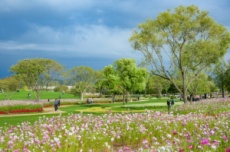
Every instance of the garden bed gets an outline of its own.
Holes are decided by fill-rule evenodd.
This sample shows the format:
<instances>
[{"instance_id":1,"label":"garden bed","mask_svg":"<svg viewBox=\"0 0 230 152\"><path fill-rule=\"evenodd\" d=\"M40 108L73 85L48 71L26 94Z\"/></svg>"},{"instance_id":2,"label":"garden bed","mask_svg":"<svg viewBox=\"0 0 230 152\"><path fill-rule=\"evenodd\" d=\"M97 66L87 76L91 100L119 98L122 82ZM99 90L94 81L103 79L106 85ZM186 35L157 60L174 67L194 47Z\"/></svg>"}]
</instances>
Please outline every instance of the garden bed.
<instances>
[{"instance_id":1,"label":"garden bed","mask_svg":"<svg viewBox=\"0 0 230 152\"><path fill-rule=\"evenodd\" d=\"M10 114L23 113L27 113L42 112L43 110L43 105L40 103L35 102L31 102L25 101L26 102L18 101L1 101L0 104L0 114Z\"/></svg>"}]
</instances>

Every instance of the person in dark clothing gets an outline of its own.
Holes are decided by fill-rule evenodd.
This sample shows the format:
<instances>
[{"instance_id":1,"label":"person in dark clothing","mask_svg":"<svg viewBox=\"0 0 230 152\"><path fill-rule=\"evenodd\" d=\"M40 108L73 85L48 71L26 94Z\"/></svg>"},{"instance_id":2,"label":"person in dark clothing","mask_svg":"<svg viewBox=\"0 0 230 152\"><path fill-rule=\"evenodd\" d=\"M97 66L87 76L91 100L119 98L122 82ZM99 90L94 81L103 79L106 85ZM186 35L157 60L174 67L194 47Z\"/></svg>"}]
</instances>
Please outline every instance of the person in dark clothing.
<instances>
[{"instance_id":1,"label":"person in dark clothing","mask_svg":"<svg viewBox=\"0 0 230 152\"><path fill-rule=\"evenodd\" d=\"M86 99L86 104L89 104L89 98Z\"/></svg>"},{"instance_id":2,"label":"person in dark clothing","mask_svg":"<svg viewBox=\"0 0 230 152\"><path fill-rule=\"evenodd\" d=\"M171 105L173 108L174 104L174 99L171 99Z\"/></svg>"},{"instance_id":3,"label":"person in dark clothing","mask_svg":"<svg viewBox=\"0 0 230 152\"><path fill-rule=\"evenodd\" d=\"M170 100L168 99L167 101L168 113L169 115L170 109Z\"/></svg>"},{"instance_id":4,"label":"person in dark clothing","mask_svg":"<svg viewBox=\"0 0 230 152\"><path fill-rule=\"evenodd\" d=\"M54 102L54 108L56 112L58 109L58 102L56 98Z\"/></svg>"},{"instance_id":5,"label":"person in dark clothing","mask_svg":"<svg viewBox=\"0 0 230 152\"><path fill-rule=\"evenodd\" d=\"M56 101L58 102L58 106L60 106L60 98Z\"/></svg>"}]
</instances>

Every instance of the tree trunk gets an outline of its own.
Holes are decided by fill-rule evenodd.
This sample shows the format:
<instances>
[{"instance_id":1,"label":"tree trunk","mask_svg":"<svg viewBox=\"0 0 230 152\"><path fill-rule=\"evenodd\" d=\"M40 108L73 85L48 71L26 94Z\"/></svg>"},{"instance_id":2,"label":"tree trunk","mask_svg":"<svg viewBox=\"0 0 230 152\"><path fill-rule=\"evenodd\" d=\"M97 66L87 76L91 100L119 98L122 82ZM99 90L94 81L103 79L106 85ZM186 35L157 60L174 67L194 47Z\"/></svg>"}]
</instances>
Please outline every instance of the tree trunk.
<instances>
[{"instance_id":1,"label":"tree trunk","mask_svg":"<svg viewBox=\"0 0 230 152\"><path fill-rule=\"evenodd\" d=\"M222 76L222 81L221 79L222 83L222 86L221 84L222 89L221 87L222 94L222 98L226 97L225 96L224 90L225 92L224 87L224 76Z\"/></svg>"},{"instance_id":2,"label":"tree trunk","mask_svg":"<svg viewBox=\"0 0 230 152\"><path fill-rule=\"evenodd\" d=\"M125 92L123 92L123 106L125 103Z\"/></svg>"},{"instance_id":3,"label":"tree trunk","mask_svg":"<svg viewBox=\"0 0 230 152\"><path fill-rule=\"evenodd\" d=\"M83 101L83 92L81 92L81 101Z\"/></svg>"},{"instance_id":4,"label":"tree trunk","mask_svg":"<svg viewBox=\"0 0 230 152\"><path fill-rule=\"evenodd\" d=\"M182 90L184 102L185 105L187 102L187 94L186 81L185 83L186 76L182 68L182 78L183 84L182 85L183 89L182 87L183 90Z\"/></svg>"},{"instance_id":5,"label":"tree trunk","mask_svg":"<svg viewBox=\"0 0 230 152\"><path fill-rule=\"evenodd\" d=\"M115 94L112 95L112 99L111 103L114 103L115 99Z\"/></svg>"},{"instance_id":6,"label":"tree trunk","mask_svg":"<svg viewBox=\"0 0 230 152\"><path fill-rule=\"evenodd\" d=\"M187 91L185 83L185 78L183 78L183 88L182 92L183 90L183 96L184 102L186 105L187 101Z\"/></svg>"},{"instance_id":7,"label":"tree trunk","mask_svg":"<svg viewBox=\"0 0 230 152\"><path fill-rule=\"evenodd\" d=\"M192 94L190 94L190 102L192 102L194 98L194 95Z\"/></svg>"},{"instance_id":8,"label":"tree trunk","mask_svg":"<svg viewBox=\"0 0 230 152\"><path fill-rule=\"evenodd\" d=\"M35 89L35 99L38 103L40 99L40 93L39 89Z\"/></svg>"}]
</instances>

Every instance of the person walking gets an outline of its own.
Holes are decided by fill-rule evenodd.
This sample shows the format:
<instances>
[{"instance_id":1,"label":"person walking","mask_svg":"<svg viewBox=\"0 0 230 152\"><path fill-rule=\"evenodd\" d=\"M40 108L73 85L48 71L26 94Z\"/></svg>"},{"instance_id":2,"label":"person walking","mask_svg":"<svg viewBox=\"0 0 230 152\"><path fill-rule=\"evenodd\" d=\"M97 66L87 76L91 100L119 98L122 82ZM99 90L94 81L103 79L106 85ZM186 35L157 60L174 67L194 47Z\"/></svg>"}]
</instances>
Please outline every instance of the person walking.
<instances>
[{"instance_id":1,"label":"person walking","mask_svg":"<svg viewBox=\"0 0 230 152\"><path fill-rule=\"evenodd\" d=\"M58 104L57 97L54 102L54 110L57 111L58 109Z\"/></svg>"},{"instance_id":2,"label":"person walking","mask_svg":"<svg viewBox=\"0 0 230 152\"><path fill-rule=\"evenodd\" d=\"M58 102L58 106L60 106L60 98L56 101Z\"/></svg>"},{"instance_id":3,"label":"person walking","mask_svg":"<svg viewBox=\"0 0 230 152\"><path fill-rule=\"evenodd\" d=\"M170 100L168 99L167 101L168 113L169 115L170 109Z\"/></svg>"},{"instance_id":4,"label":"person walking","mask_svg":"<svg viewBox=\"0 0 230 152\"><path fill-rule=\"evenodd\" d=\"M174 104L174 99L172 97L171 101L171 105L173 108Z\"/></svg>"}]
</instances>

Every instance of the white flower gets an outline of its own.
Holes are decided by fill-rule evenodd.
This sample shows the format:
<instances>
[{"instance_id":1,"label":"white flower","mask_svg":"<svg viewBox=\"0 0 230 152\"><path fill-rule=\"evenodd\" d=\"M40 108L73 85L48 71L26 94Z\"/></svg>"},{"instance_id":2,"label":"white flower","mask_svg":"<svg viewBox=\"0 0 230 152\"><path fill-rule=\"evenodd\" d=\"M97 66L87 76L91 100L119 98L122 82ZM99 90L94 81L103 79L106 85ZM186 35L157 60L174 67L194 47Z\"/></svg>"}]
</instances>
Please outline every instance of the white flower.
<instances>
[{"instance_id":1,"label":"white flower","mask_svg":"<svg viewBox=\"0 0 230 152\"><path fill-rule=\"evenodd\" d=\"M54 137L54 141L57 143L60 143L60 139L56 137Z\"/></svg>"},{"instance_id":2,"label":"white flower","mask_svg":"<svg viewBox=\"0 0 230 152\"><path fill-rule=\"evenodd\" d=\"M215 145L211 145L211 149L212 147L215 151L217 147Z\"/></svg>"},{"instance_id":3,"label":"white flower","mask_svg":"<svg viewBox=\"0 0 230 152\"><path fill-rule=\"evenodd\" d=\"M111 138L111 142L115 141L114 140L114 138Z\"/></svg>"},{"instance_id":4,"label":"white flower","mask_svg":"<svg viewBox=\"0 0 230 152\"><path fill-rule=\"evenodd\" d=\"M166 137L171 138L171 135L169 134L166 135L168 136Z\"/></svg>"}]
</instances>

